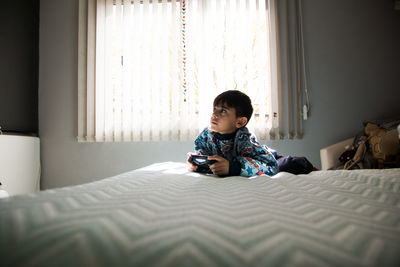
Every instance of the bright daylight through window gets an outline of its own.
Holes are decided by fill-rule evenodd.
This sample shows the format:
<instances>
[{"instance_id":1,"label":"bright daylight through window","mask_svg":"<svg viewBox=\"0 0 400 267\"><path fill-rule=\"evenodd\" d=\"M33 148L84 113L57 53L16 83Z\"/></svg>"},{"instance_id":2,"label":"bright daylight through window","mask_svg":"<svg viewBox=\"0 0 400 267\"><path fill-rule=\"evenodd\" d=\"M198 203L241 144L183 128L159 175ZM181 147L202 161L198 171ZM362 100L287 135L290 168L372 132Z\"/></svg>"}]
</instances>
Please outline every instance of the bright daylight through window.
<instances>
[{"instance_id":1,"label":"bright daylight through window","mask_svg":"<svg viewBox=\"0 0 400 267\"><path fill-rule=\"evenodd\" d=\"M83 125L80 129L81 140L94 141L191 140L209 123L214 97L225 90L237 89L246 93L251 97L255 111L248 126L262 139L268 139L270 128L277 128L277 119L273 117L278 113L276 59L276 36L274 28L274 18L268 5L270 1L260 0L183 0L177 1L165 0L151 1L128 0L89 0L85 11L88 15L86 59L87 57L87 82L83 85L86 89L80 104L84 112Z\"/></svg>"}]
</instances>

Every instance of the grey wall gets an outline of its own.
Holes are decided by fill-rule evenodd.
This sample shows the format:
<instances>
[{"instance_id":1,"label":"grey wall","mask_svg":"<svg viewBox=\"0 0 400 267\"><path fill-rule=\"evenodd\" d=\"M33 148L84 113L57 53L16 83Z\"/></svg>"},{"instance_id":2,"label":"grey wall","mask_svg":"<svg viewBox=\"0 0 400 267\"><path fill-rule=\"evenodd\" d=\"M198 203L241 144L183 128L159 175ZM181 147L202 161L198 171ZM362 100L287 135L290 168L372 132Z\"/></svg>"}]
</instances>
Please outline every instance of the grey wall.
<instances>
[{"instance_id":1,"label":"grey wall","mask_svg":"<svg viewBox=\"0 0 400 267\"><path fill-rule=\"evenodd\" d=\"M291 140L268 142L267 144L276 149L282 154L302 155L307 156L315 165L320 166L319 149L356 134L361 128L364 120L390 117L400 115L399 101L400 97L400 76L398 72L400 68L400 11L393 10L393 0L303 0L305 46L312 107L310 118L304 123L305 133L303 140ZM92 181L157 162L168 161L184 161L186 152L192 150L192 142L105 143L77 143L77 62L78 0L41 0L39 97L39 127L41 140L42 188L50 188Z\"/></svg>"},{"instance_id":2,"label":"grey wall","mask_svg":"<svg viewBox=\"0 0 400 267\"><path fill-rule=\"evenodd\" d=\"M38 59L39 53L38 48L39 26L39 0L30 0L28 1L2 1L0 11L0 119L0 125L4 131L15 131L27 133L38 133Z\"/></svg>"}]
</instances>

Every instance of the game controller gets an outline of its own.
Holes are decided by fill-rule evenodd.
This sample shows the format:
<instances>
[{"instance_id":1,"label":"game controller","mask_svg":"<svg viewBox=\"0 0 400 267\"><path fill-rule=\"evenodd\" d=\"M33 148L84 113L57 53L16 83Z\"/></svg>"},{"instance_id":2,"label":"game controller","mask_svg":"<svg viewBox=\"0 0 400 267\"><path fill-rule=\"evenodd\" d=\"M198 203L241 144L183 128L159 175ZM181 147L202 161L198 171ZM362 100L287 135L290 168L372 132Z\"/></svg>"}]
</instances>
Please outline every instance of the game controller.
<instances>
[{"instance_id":1,"label":"game controller","mask_svg":"<svg viewBox=\"0 0 400 267\"><path fill-rule=\"evenodd\" d=\"M205 173L212 173L209 167L211 165L217 162L217 160L208 160L208 156L206 155L191 155L188 161L196 166L197 166L197 168L196 172Z\"/></svg>"}]
</instances>

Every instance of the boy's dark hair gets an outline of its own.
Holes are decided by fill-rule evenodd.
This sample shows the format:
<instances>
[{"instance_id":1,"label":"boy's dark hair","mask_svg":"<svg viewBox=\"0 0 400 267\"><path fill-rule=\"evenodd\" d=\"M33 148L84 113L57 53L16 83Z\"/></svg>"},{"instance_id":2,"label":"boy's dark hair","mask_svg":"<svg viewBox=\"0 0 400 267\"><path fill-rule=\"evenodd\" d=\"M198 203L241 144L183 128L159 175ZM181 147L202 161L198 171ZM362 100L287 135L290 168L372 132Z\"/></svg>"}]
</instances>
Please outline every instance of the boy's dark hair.
<instances>
[{"instance_id":1,"label":"boy's dark hair","mask_svg":"<svg viewBox=\"0 0 400 267\"><path fill-rule=\"evenodd\" d=\"M236 117L246 117L249 122L253 112L253 109L250 98L245 94L238 90L229 90L222 93L215 98L213 103L214 107L218 105L222 105L224 104L228 106L228 107L232 107L235 108L236 112Z\"/></svg>"}]
</instances>

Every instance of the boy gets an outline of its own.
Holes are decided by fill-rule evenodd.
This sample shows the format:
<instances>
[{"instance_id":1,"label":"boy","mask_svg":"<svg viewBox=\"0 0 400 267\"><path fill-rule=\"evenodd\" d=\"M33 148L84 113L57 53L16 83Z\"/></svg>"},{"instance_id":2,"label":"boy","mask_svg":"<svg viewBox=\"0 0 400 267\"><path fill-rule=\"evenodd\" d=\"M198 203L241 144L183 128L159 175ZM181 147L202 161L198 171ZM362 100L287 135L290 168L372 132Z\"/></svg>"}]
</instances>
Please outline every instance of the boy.
<instances>
[{"instance_id":1,"label":"boy","mask_svg":"<svg viewBox=\"0 0 400 267\"><path fill-rule=\"evenodd\" d=\"M214 108L210 121L211 125L202 131L195 141L195 153L203 155L208 155L208 160L213 160L218 161L210 166L210 169L214 175L224 176L228 175L233 176L238 175L247 177L265 174L271 176L275 175L278 169L277 162L270 149L266 146L262 146L257 142L256 137L249 132L246 126L251 117L253 110L250 98L245 94L237 90L229 90L218 95L215 99L213 104ZM188 162L190 171L196 171L198 167Z\"/></svg>"}]
</instances>

